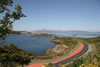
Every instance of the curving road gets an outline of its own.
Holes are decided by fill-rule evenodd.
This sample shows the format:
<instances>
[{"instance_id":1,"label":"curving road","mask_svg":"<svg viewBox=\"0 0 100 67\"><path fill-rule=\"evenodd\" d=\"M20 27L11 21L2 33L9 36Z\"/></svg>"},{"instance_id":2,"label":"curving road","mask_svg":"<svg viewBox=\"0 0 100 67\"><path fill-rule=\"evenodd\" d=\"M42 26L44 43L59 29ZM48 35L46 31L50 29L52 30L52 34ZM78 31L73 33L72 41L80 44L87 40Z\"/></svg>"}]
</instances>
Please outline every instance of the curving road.
<instances>
[{"instance_id":1,"label":"curving road","mask_svg":"<svg viewBox=\"0 0 100 67\"><path fill-rule=\"evenodd\" d=\"M60 60L53 62L52 62L54 66L55 67L59 67L61 63L62 64L65 64L71 61L76 58L80 57L81 56L88 50L88 46L85 42L81 41L81 43L79 47L78 46L78 50L77 48L73 53L66 57ZM37 64L32 64L25 67L40 67L45 64L49 64L47 63L41 63Z\"/></svg>"},{"instance_id":2,"label":"curving road","mask_svg":"<svg viewBox=\"0 0 100 67\"><path fill-rule=\"evenodd\" d=\"M80 57L81 56L88 50L88 46L85 42L81 41L84 47L81 51L74 55L68 58L56 63L54 63L54 67L59 67L60 64L65 64L71 61L76 58Z\"/></svg>"}]
</instances>

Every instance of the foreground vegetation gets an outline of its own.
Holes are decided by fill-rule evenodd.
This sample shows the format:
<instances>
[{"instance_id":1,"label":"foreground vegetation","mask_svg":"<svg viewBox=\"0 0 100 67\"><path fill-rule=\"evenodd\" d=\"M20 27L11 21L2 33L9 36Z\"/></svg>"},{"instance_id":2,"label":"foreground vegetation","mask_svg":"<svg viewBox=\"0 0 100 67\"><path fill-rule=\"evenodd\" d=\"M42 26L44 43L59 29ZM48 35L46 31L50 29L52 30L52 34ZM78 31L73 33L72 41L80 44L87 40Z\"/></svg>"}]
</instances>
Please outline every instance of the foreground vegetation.
<instances>
[{"instance_id":1,"label":"foreground vegetation","mask_svg":"<svg viewBox=\"0 0 100 67\"><path fill-rule=\"evenodd\" d=\"M33 58L34 57L30 54L21 49L18 48L12 44L10 45L6 45L0 46L0 67L11 67L22 66L23 67L25 65L29 64Z\"/></svg>"}]
</instances>

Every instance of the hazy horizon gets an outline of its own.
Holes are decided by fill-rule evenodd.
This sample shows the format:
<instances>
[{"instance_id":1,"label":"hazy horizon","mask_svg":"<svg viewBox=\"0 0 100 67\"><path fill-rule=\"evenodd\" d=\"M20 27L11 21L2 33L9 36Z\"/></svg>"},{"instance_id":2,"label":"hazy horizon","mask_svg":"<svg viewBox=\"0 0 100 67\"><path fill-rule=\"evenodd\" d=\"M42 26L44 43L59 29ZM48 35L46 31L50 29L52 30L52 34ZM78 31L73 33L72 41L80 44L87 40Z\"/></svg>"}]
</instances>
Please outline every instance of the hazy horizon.
<instances>
[{"instance_id":1,"label":"hazy horizon","mask_svg":"<svg viewBox=\"0 0 100 67\"><path fill-rule=\"evenodd\" d=\"M100 31L92 31L80 30L59 30L51 29L53 30L49 29L40 29L36 30L29 31L25 30L12 30L15 31L22 31L31 32L44 31L48 31L61 32L100 32Z\"/></svg>"}]
</instances>

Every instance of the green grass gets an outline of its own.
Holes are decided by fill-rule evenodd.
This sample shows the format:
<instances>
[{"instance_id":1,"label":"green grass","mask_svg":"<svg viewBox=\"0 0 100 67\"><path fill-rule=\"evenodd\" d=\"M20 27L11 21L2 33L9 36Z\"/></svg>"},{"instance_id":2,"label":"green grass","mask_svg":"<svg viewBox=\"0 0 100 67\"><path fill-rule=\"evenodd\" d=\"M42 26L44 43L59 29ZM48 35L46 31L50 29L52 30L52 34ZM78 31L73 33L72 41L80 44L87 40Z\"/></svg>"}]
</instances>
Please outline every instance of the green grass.
<instances>
[{"instance_id":1,"label":"green grass","mask_svg":"<svg viewBox=\"0 0 100 67\"><path fill-rule=\"evenodd\" d=\"M60 37L58 37L52 40L58 40L62 42L59 44L64 44L68 46L73 46L71 45L77 44L77 41L72 39L72 38Z\"/></svg>"}]
</instances>

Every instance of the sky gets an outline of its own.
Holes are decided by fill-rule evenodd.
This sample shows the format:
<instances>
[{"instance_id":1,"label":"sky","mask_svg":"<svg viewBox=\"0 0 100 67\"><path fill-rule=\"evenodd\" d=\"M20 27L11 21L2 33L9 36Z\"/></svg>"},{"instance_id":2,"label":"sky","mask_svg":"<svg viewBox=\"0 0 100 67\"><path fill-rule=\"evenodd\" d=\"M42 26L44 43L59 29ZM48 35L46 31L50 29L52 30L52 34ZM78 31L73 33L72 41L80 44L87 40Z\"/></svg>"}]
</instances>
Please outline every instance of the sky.
<instances>
[{"instance_id":1,"label":"sky","mask_svg":"<svg viewBox=\"0 0 100 67\"><path fill-rule=\"evenodd\" d=\"M22 12L28 17L22 18L14 23L13 25L13 27L14 25L13 30L22 31L32 31L44 29L51 30L76 30L87 31L91 31L100 32L100 0L14 0L14 4L19 4L21 5L23 9Z\"/></svg>"}]
</instances>

